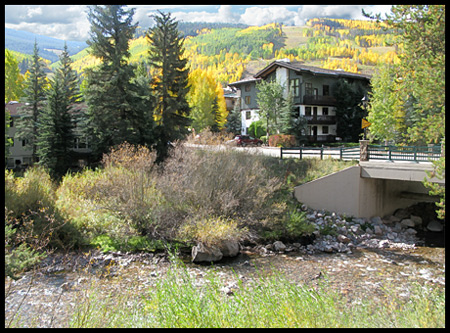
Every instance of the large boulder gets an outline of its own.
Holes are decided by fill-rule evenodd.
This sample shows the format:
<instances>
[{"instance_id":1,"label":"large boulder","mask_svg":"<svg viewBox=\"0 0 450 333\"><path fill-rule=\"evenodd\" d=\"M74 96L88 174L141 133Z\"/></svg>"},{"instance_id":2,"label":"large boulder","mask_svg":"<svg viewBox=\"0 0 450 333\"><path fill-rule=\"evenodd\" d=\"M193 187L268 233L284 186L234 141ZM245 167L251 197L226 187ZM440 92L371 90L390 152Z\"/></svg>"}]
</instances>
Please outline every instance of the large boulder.
<instances>
[{"instance_id":1,"label":"large boulder","mask_svg":"<svg viewBox=\"0 0 450 333\"><path fill-rule=\"evenodd\" d=\"M286 245L280 241L276 241L273 243L273 247L275 251L280 252L284 252L286 249Z\"/></svg>"},{"instance_id":2,"label":"large boulder","mask_svg":"<svg viewBox=\"0 0 450 333\"><path fill-rule=\"evenodd\" d=\"M215 246L207 246L202 243L198 244L192 248L191 254L192 258L192 262L196 263L205 262L215 262L221 260L223 256L223 254L219 248Z\"/></svg>"},{"instance_id":3,"label":"large boulder","mask_svg":"<svg viewBox=\"0 0 450 333\"><path fill-rule=\"evenodd\" d=\"M240 247L238 242L234 241L224 241L220 244L219 248L223 255L223 257L234 257L238 255L240 251Z\"/></svg>"},{"instance_id":4,"label":"large boulder","mask_svg":"<svg viewBox=\"0 0 450 333\"><path fill-rule=\"evenodd\" d=\"M443 225L439 222L435 220L433 220L428 223L427 228L430 231L437 232L441 232L443 229Z\"/></svg>"}]
</instances>

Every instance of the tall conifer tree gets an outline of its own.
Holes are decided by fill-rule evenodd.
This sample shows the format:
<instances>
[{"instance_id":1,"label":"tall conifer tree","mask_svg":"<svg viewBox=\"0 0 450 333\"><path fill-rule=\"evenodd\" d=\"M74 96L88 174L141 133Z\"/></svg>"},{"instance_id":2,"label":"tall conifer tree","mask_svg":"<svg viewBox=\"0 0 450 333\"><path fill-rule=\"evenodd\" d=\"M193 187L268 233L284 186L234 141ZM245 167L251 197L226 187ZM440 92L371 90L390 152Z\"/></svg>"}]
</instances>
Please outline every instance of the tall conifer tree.
<instances>
[{"instance_id":1,"label":"tall conifer tree","mask_svg":"<svg viewBox=\"0 0 450 333\"><path fill-rule=\"evenodd\" d=\"M73 129L73 124L71 116L69 112L69 106L67 102L66 88L61 77L57 77L52 83L48 92L47 104L40 116L39 132L37 140L38 147L37 152L39 159L39 163L47 167L53 176L63 176L65 172L69 169L71 161L72 149L74 140Z\"/></svg>"},{"instance_id":2,"label":"tall conifer tree","mask_svg":"<svg viewBox=\"0 0 450 333\"><path fill-rule=\"evenodd\" d=\"M37 162L37 151L38 123L40 114L43 108L43 103L46 97L45 92L47 84L47 79L43 69L44 66L39 56L39 49L35 40L34 51L32 58L32 62L26 77L23 102L25 102L25 106L23 106L19 112L20 116L17 127L16 137L21 140L25 140L27 144L26 147L32 150L32 163Z\"/></svg>"},{"instance_id":3,"label":"tall conifer tree","mask_svg":"<svg viewBox=\"0 0 450 333\"><path fill-rule=\"evenodd\" d=\"M225 127L227 131L236 135L241 133L242 122L241 117L240 103L240 99L237 99L234 106L233 110L228 114L227 118L227 122L225 123Z\"/></svg>"},{"instance_id":4,"label":"tall conifer tree","mask_svg":"<svg viewBox=\"0 0 450 333\"><path fill-rule=\"evenodd\" d=\"M65 94L68 106L72 106L72 105L81 101L81 95L79 87L79 80L76 71L72 67L72 61L70 58L67 48L67 44L65 43L63 52L60 56L60 60L61 64L60 68L56 72L56 77L59 77L62 81L61 83Z\"/></svg>"},{"instance_id":5,"label":"tall conifer tree","mask_svg":"<svg viewBox=\"0 0 450 333\"><path fill-rule=\"evenodd\" d=\"M138 129L141 125L142 119L134 107L136 90L132 82L134 75L134 67L128 63L129 54L129 41L133 38L137 25L132 23L135 9L126 10L123 5L107 5L103 6L89 6L88 18L91 24L90 38L87 42L90 46L90 53L94 56L101 59L102 63L97 67L87 71L87 88L85 94L86 101L88 105L88 132L91 137L91 145L94 155L94 159L98 159L111 147L126 141L130 143L141 143Z\"/></svg>"},{"instance_id":6,"label":"tall conifer tree","mask_svg":"<svg viewBox=\"0 0 450 333\"><path fill-rule=\"evenodd\" d=\"M155 96L155 102L154 115L156 122L156 130L158 138L156 146L157 154L157 161L161 162L167 157L168 153L169 142L183 138L188 132L187 128L191 121L189 118L190 110L186 97L189 90L188 83L188 75L187 60L183 56L184 51L183 44L184 40L181 36L178 30L178 23L171 18L170 13L166 14L159 12L159 15L152 16L156 22L155 26L149 29L147 36L150 44L149 49L149 64L153 67L155 74L152 86Z\"/></svg>"},{"instance_id":7,"label":"tall conifer tree","mask_svg":"<svg viewBox=\"0 0 450 333\"><path fill-rule=\"evenodd\" d=\"M67 51L67 45L65 45L64 50L60 57L61 66L56 72L47 95L47 104L40 117L38 139L37 138L38 148L37 152L40 160L39 163L48 167L53 176L62 176L69 169L73 153L74 135L74 122L73 117L70 111L74 104L80 102L80 94L78 86L78 79L76 73L71 66L72 62Z\"/></svg>"}]
</instances>

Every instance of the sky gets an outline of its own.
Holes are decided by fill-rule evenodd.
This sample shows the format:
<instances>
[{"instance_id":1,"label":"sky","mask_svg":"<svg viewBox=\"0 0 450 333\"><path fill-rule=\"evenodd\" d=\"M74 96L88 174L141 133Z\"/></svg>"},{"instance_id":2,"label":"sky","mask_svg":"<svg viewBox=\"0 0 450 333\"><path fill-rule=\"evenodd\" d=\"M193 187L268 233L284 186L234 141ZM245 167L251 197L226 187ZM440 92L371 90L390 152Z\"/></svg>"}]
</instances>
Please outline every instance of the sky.
<instances>
[{"instance_id":1,"label":"sky","mask_svg":"<svg viewBox=\"0 0 450 333\"><path fill-rule=\"evenodd\" d=\"M142 27L146 28L152 25L152 20L149 16L153 14L158 10L171 13L176 20L188 22L212 22L241 23L249 25L262 25L274 22L297 26L304 25L309 18L321 17L351 19L365 19L362 15L362 9L369 13L380 14L383 19L390 11L391 5L129 5L128 8L136 8L134 19ZM87 5L5 5L5 28L32 32L37 34L70 41L87 41L90 27L87 17Z\"/></svg>"}]
</instances>

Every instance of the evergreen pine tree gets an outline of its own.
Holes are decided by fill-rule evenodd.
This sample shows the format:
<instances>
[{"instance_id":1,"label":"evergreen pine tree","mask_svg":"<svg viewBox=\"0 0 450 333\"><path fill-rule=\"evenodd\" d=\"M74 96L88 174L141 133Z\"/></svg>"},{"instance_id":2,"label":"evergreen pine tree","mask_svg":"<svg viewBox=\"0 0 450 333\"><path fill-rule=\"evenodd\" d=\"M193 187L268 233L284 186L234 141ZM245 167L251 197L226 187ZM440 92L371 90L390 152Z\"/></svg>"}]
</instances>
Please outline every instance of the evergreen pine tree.
<instances>
[{"instance_id":1,"label":"evergreen pine tree","mask_svg":"<svg viewBox=\"0 0 450 333\"><path fill-rule=\"evenodd\" d=\"M298 144L299 143L306 141L307 120L304 116L300 115L298 109L295 108L294 103L293 95L291 90L288 95L285 101L284 105L281 109L280 116L280 122L279 120L280 128L282 133L287 134L294 135Z\"/></svg>"},{"instance_id":2,"label":"evergreen pine tree","mask_svg":"<svg viewBox=\"0 0 450 333\"><path fill-rule=\"evenodd\" d=\"M79 88L79 80L76 71L72 67L72 61L67 50L67 44L65 43L63 52L60 56L60 61L61 65L56 72L55 76L63 81L61 83L65 93L68 107L81 101L81 94Z\"/></svg>"},{"instance_id":3,"label":"evergreen pine tree","mask_svg":"<svg viewBox=\"0 0 450 333\"><path fill-rule=\"evenodd\" d=\"M151 84L151 78L149 75L147 66L145 62L141 61L137 66L135 70L135 76L132 81L136 90L131 96L135 114L136 114L139 121L136 121L135 126L135 143L144 146L150 147L155 141L155 123L153 117L153 108L155 104L154 97L151 91L150 82Z\"/></svg>"},{"instance_id":4,"label":"evergreen pine tree","mask_svg":"<svg viewBox=\"0 0 450 333\"><path fill-rule=\"evenodd\" d=\"M156 121L157 141L156 146L158 163L162 162L168 155L168 149L170 142L183 138L188 132L188 126L191 121L189 118L190 109L186 97L189 90L188 83L188 76L187 59L183 58L184 49L183 44L184 40L177 29L178 23L171 18L170 13L166 14L159 12L159 15L152 16L156 23L154 27L149 29L147 36L149 43L149 63L153 68L156 73L152 83L152 87L155 95L156 103L154 110L154 116Z\"/></svg>"},{"instance_id":5,"label":"evergreen pine tree","mask_svg":"<svg viewBox=\"0 0 450 333\"><path fill-rule=\"evenodd\" d=\"M133 38L137 24L131 24L135 9L125 10L123 5L106 5L104 6L89 6L88 18L91 24L90 38L87 42L90 47L90 53L94 56L101 59L102 63L95 68L87 71L87 87L85 96L88 107L88 132L91 138L91 147L93 151L94 159L98 159L111 147L126 141L132 144L141 142L138 129L143 121L134 105L137 92L132 80L134 76L134 67L128 63L129 54L129 41Z\"/></svg>"},{"instance_id":6,"label":"evergreen pine tree","mask_svg":"<svg viewBox=\"0 0 450 333\"><path fill-rule=\"evenodd\" d=\"M71 163L72 148L74 143L73 124L69 110L70 108L68 103L66 87L61 76L56 76L55 80L51 82L50 88L48 92L47 105L41 113L39 124L39 133L37 139L38 148L37 153L39 157L39 164L45 165L53 176L63 176L69 168Z\"/></svg>"},{"instance_id":7,"label":"evergreen pine tree","mask_svg":"<svg viewBox=\"0 0 450 333\"><path fill-rule=\"evenodd\" d=\"M24 97L22 100L26 104L19 111L20 118L19 118L17 126L16 138L27 141L26 149L32 149L32 163L37 162L37 142L39 117L43 107L43 103L46 97L45 92L47 81L46 76L43 70L44 65L43 65L39 56L39 51L36 40L35 42L31 65L27 74L25 84Z\"/></svg>"},{"instance_id":8,"label":"evergreen pine tree","mask_svg":"<svg viewBox=\"0 0 450 333\"><path fill-rule=\"evenodd\" d=\"M79 102L81 97L78 85L78 78L75 71L71 67L72 62L67 51L67 45L65 45L64 50L60 57L61 66L56 71L54 80L51 82L47 97L47 105L43 110L39 121L38 148L37 152L40 160L39 163L48 167L52 175L63 176L70 167L73 153L74 135L74 122L71 110L74 104Z\"/></svg>"},{"instance_id":9,"label":"evergreen pine tree","mask_svg":"<svg viewBox=\"0 0 450 333\"><path fill-rule=\"evenodd\" d=\"M233 110L228 114L227 118L227 122L225 123L225 127L227 131L236 135L241 133L242 122L241 117L240 104L240 100L238 99L235 103Z\"/></svg>"},{"instance_id":10,"label":"evergreen pine tree","mask_svg":"<svg viewBox=\"0 0 450 333\"><path fill-rule=\"evenodd\" d=\"M220 118L218 102L218 98L217 95L214 99L212 107L212 112L214 121L212 126L211 127L211 131L214 132L219 132L219 126Z\"/></svg>"},{"instance_id":11,"label":"evergreen pine tree","mask_svg":"<svg viewBox=\"0 0 450 333\"><path fill-rule=\"evenodd\" d=\"M364 115L364 111L361 106L361 99L364 97L365 91L361 85L357 83L351 84L345 79L339 79L334 85L334 95L339 97L336 106L336 110L337 128L336 132L338 137L340 137L345 141L352 142L356 142L360 139L360 135L364 132L361 128L361 121Z\"/></svg>"}]
</instances>

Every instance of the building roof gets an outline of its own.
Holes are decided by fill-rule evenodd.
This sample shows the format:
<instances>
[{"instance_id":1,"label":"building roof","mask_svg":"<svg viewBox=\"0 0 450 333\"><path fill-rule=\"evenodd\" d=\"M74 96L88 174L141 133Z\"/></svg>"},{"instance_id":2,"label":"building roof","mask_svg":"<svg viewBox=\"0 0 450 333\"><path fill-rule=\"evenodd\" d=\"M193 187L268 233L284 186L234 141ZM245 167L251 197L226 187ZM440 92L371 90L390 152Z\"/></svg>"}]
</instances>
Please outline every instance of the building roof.
<instances>
[{"instance_id":1,"label":"building roof","mask_svg":"<svg viewBox=\"0 0 450 333\"><path fill-rule=\"evenodd\" d=\"M252 77L248 77L243 79L229 84L229 86L237 86L248 83L252 82L256 82L262 80L259 78Z\"/></svg>"},{"instance_id":2,"label":"building roof","mask_svg":"<svg viewBox=\"0 0 450 333\"><path fill-rule=\"evenodd\" d=\"M260 78L264 79L268 75L274 71L275 71L277 67L283 67L298 72L305 72L309 73L313 75L325 75L330 76L353 78L371 80L371 75L348 72L341 70L335 70L325 69L317 67L303 65L303 62L291 62L287 60L276 60L254 75L255 78Z\"/></svg>"},{"instance_id":3,"label":"building roof","mask_svg":"<svg viewBox=\"0 0 450 333\"><path fill-rule=\"evenodd\" d=\"M9 112L11 117L19 117L19 111L22 106L27 105L24 103L15 101L11 101L7 103L5 103L5 110ZM86 103L82 102L82 103L73 104L72 108L71 108L70 112L75 113L73 114L78 113L82 110L87 108L87 107Z\"/></svg>"},{"instance_id":4,"label":"building roof","mask_svg":"<svg viewBox=\"0 0 450 333\"><path fill-rule=\"evenodd\" d=\"M5 103L5 110L9 111L11 117L16 117L20 116L18 114L19 108L23 106L25 104L15 101L11 101L7 103Z\"/></svg>"}]
</instances>

